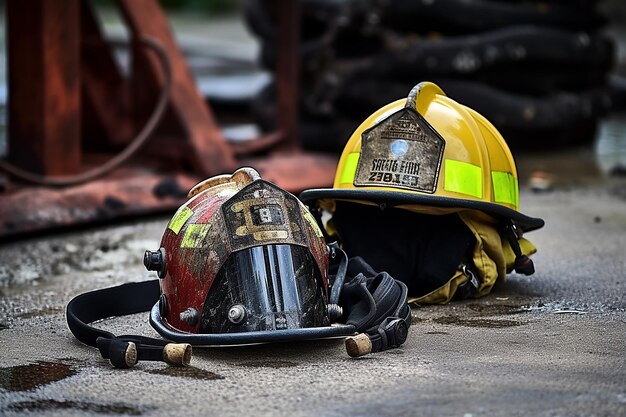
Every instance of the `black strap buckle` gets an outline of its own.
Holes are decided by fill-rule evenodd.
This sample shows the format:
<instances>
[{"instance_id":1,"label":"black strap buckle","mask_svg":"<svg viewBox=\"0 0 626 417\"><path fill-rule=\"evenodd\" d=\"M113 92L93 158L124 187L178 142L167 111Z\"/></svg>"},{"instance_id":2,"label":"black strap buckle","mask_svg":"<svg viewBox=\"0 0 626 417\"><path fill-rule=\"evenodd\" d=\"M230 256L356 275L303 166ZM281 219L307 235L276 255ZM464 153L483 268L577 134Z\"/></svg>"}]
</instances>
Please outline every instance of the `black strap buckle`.
<instances>
[{"instance_id":1,"label":"black strap buckle","mask_svg":"<svg viewBox=\"0 0 626 417\"><path fill-rule=\"evenodd\" d=\"M462 266L461 264L461 269L462 273L468 277L468 282L473 286L475 290L478 290L480 286L480 283L476 275L472 270L467 264L463 264Z\"/></svg>"},{"instance_id":2,"label":"black strap buckle","mask_svg":"<svg viewBox=\"0 0 626 417\"><path fill-rule=\"evenodd\" d=\"M408 334L408 328L406 322L402 319L395 317L389 317L377 328L377 332L380 337L380 344L374 344L373 352L382 351L399 347L406 341Z\"/></svg>"},{"instance_id":3,"label":"black strap buckle","mask_svg":"<svg viewBox=\"0 0 626 417\"><path fill-rule=\"evenodd\" d=\"M534 274L535 270L533 261L527 256L522 253L519 243L519 239L522 237L522 233L514 222L510 222L505 228L505 232L510 245L515 255L514 268L515 272L529 276L530 275Z\"/></svg>"}]
</instances>

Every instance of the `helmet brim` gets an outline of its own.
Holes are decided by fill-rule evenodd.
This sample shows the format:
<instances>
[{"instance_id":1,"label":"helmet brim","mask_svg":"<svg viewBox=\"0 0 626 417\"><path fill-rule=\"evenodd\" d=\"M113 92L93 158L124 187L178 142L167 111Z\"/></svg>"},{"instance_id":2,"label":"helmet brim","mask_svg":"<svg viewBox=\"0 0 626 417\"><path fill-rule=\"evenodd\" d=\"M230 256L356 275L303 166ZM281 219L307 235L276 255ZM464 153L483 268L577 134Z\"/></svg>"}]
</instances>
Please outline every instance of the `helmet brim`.
<instances>
[{"instance_id":1,"label":"helmet brim","mask_svg":"<svg viewBox=\"0 0 626 417\"><path fill-rule=\"evenodd\" d=\"M411 194L391 191L384 191L353 189L311 189L302 192L299 197L304 203L322 199L343 200L355 200L368 201L376 203L384 203L388 206L411 204L449 208L463 208L481 211L499 220L512 219L525 233L543 227L545 223L543 219L527 216L517 211L501 205L481 201L444 197L432 195Z\"/></svg>"},{"instance_id":2,"label":"helmet brim","mask_svg":"<svg viewBox=\"0 0 626 417\"><path fill-rule=\"evenodd\" d=\"M187 333L173 330L164 323L160 315L158 302L152 308L150 314L150 322L153 328L162 336L167 339L180 343L187 343L197 346L230 346L280 342L291 342L295 341L339 337L347 337L355 334L355 327L351 325L343 325L280 330L264 331L257 331L233 333L203 334Z\"/></svg>"}]
</instances>

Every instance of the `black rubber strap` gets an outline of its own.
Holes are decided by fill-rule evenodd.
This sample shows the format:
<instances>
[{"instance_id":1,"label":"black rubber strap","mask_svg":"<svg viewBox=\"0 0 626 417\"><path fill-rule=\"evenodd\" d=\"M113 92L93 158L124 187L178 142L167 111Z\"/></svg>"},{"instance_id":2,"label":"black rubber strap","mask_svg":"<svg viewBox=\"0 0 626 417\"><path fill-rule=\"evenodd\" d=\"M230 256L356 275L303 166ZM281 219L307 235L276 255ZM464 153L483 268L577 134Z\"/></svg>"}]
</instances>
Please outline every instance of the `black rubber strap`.
<instances>
[{"instance_id":1,"label":"black rubber strap","mask_svg":"<svg viewBox=\"0 0 626 417\"><path fill-rule=\"evenodd\" d=\"M345 281L349 259L347 255L339 246L337 242L329 243L330 256L332 260L336 260L338 257L338 267L331 286L331 290L329 298L329 304L339 304L339 299Z\"/></svg>"},{"instance_id":2,"label":"black rubber strap","mask_svg":"<svg viewBox=\"0 0 626 417\"><path fill-rule=\"evenodd\" d=\"M68 325L71 331L79 341L92 346L97 346L96 341L98 337L112 338L116 337L112 333L87 325L90 323L110 317L132 314L147 311L158 301L160 293L159 280L150 280L141 282L124 284L119 286L98 290L82 294L71 300L67 307L66 316Z\"/></svg>"},{"instance_id":3,"label":"black rubber strap","mask_svg":"<svg viewBox=\"0 0 626 417\"><path fill-rule=\"evenodd\" d=\"M67 307L66 316L68 326L76 338L83 343L98 348L103 358L110 359L113 365L120 368L126 368L132 366L139 360L148 360L163 361L163 349L169 342L165 340L133 335L116 336L110 332L90 326L89 323L111 317L132 314L147 311L158 301L160 291L158 279L135 283L131 283L81 294L70 301Z\"/></svg>"},{"instance_id":4,"label":"black rubber strap","mask_svg":"<svg viewBox=\"0 0 626 417\"><path fill-rule=\"evenodd\" d=\"M514 268L515 271L521 274L527 275L531 275L535 273L534 265L533 261L527 256L523 254L518 240L518 236L515 223L510 222L505 225L505 230L504 232L511 247L515 255Z\"/></svg>"},{"instance_id":5,"label":"black rubber strap","mask_svg":"<svg viewBox=\"0 0 626 417\"><path fill-rule=\"evenodd\" d=\"M383 273L386 283L378 288L379 294L375 290L374 295L377 314L374 321L374 325L364 331L369 337L372 344L372 352L377 352L398 347L404 343L408 335L408 329L411 324L411 310L407 302L408 289L405 284L392 278L387 273Z\"/></svg>"},{"instance_id":6,"label":"black rubber strap","mask_svg":"<svg viewBox=\"0 0 626 417\"><path fill-rule=\"evenodd\" d=\"M350 259L347 276L354 276L343 287L341 302L344 309L344 314L343 318L347 324L354 325L358 331L366 334L372 343L372 353L400 346L406 339L411 322L411 309L407 303L408 289L406 285L400 281L393 279L387 272L376 273L361 257L355 257Z\"/></svg>"}]
</instances>

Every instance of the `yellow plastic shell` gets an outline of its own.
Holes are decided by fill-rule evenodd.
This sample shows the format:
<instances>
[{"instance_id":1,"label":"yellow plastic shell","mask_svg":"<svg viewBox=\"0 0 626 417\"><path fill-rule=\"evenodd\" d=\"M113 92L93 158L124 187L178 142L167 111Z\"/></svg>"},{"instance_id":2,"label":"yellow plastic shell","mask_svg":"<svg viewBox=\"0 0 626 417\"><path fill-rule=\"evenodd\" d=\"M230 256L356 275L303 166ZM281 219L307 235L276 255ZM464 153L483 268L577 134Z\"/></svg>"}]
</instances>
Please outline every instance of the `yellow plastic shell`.
<instances>
[{"instance_id":1,"label":"yellow plastic shell","mask_svg":"<svg viewBox=\"0 0 626 417\"><path fill-rule=\"evenodd\" d=\"M447 97L438 86L430 82L419 83L416 99L416 109L441 136L445 141L444 153L435 191L432 195L493 203L515 210L519 209L518 177L513 157L506 143L495 127L482 116L473 110ZM354 186L354 179L362 147L361 139L364 131L379 123L392 114L404 108L406 100L401 99L384 106L366 119L354 132L348 141L340 158L334 182L334 189L354 189L430 195L431 194L389 186Z\"/></svg>"}]
</instances>

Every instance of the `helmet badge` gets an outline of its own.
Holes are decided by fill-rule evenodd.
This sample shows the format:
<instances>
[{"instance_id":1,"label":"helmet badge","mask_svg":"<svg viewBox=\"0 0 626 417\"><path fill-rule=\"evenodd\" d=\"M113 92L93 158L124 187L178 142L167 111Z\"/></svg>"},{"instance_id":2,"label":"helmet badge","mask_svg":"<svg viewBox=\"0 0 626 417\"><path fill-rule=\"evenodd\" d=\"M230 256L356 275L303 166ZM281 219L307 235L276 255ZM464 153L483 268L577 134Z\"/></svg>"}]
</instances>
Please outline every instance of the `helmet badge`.
<instances>
[{"instance_id":1,"label":"helmet badge","mask_svg":"<svg viewBox=\"0 0 626 417\"><path fill-rule=\"evenodd\" d=\"M445 141L428 123L418 112L411 108L403 108L362 133L362 147L354 180L354 186L378 186L399 188L423 192L432 193L436 190L437 182L445 145Z\"/></svg>"}]
</instances>

